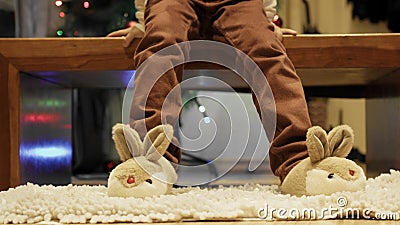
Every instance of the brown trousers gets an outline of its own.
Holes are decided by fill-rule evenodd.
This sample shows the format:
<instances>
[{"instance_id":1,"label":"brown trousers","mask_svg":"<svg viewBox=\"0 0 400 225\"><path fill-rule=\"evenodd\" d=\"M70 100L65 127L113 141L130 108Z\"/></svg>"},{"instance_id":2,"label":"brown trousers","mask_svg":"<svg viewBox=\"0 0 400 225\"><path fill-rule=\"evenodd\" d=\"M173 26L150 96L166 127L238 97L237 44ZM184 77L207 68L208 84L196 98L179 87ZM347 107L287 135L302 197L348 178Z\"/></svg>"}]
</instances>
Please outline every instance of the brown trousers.
<instances>
[{"instance_id":1,"label":"brown trousers","mask_svg":"<svg viewBox=\"0 0 400 225\"><path fill-rule=\"evenodd\" d=\"M305 144L305 135L307 130L311 125L302 85L289 58L283 45L274 33L274 26L267 20L261 0L149 0L145 13L146 32L135 54L135 65L139 66L155 53L168 46L193 39L215 39L221 35L227 43L247 54L259 67L265 75L274 95L276 110L276 129L270 149L269 154L272 171L283 181L290 170L301 160L308 156ZM145 131L161 124L162 116L168 124L175 124L181 109L181 102L179 88L172 96L169 92L182 81L183 66L178 66L169 70L154 84L149 84L147 74L151 73L153 67L147 66L145 74L137 71L134 83L134 93L130 121L132 128L136 129L143 138ZM180 161L181 153L175 138L168 150L167 158L171 161L176 163ZM174 55L163 55L172 61L181 59L187 54L183 51ZM256 100L253 92L253 100L260 115L263 109L263 99ZM169 107L161 114L163 104L168 94L170 94ZM266 90L258 90L262 93Z\"/></svg>"}]
</instances>

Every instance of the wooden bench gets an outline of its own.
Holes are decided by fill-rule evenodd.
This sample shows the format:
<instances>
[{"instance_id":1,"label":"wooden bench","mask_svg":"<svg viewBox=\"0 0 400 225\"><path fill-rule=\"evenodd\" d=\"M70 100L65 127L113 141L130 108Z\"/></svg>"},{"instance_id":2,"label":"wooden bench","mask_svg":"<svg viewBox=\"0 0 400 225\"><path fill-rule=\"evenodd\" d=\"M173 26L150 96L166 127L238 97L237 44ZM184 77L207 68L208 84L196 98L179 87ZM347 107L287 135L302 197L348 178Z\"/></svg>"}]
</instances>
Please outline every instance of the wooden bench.
<instances>
[{"instance_id":1,"label":"wooden bench","mask_svg":"<svg viewBox=\"0 0 400 225\"><path fill-rule=\"evenodd\" d=\"M367 147L368 151L367 164L378 165L384 162L383 168L399 165L400 160L393 156L400 145L400 118L398 110L400 109L400 77L400 34L362 34L358 35L300 35L296 37L285 37L284 42L289 56L293 62L303 82L307 94L315 96L336 97L367 97L366 113L367 117ZM135 69L132 62L133 50L140 40L135 40L132 46L128 49L122 48L122 38L16 38L14 39L0 39L0 156L0 190L4 190L10 187L14 187L20 184L20 168L19 155L20 133L20 71L69 88L80 87L124 87L123 76L123 71ZM211 76L221 76L214 71L222 68L202 63L187 65L186 69L193 71L201 70ZM248 89L247 85L236 77L231 76L223 78L236 89L241 90ZM52 71L52 77L44 71Z\"/></svg>"}]
</instances>

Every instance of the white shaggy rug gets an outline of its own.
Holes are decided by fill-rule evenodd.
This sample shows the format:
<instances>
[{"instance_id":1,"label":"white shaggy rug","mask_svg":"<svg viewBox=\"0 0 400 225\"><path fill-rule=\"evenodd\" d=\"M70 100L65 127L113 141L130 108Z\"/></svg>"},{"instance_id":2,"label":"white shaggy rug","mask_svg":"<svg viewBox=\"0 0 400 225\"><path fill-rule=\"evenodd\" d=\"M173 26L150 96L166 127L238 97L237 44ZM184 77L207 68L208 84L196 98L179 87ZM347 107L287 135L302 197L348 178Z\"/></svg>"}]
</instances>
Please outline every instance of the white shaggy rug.
<instances>
[{"instance_id":1,"label":"white shaggy rug","mask_svg":"<svg viewBox=\"0 0 400 225\"><path fill-rule=\"evenodd\" d=\"M294 197L280 194L279 186L273 185L248 185L237 187L199 188L180 188L174 189L171 195L141 199L108 197L106 186L41 186L30 184L0 192L0 223L99 223L134 222L157 222L195 220L234 220L251 219L274 220L330 219L331 218L351 216L351 211L353 218L373 216L378 219L394 219L399 220L400 206L400 172L392 170L389 174L383 174L376 178L367 180L366 190L350 193L336 193L330 196Z\"/></svg>"}]
</instances>

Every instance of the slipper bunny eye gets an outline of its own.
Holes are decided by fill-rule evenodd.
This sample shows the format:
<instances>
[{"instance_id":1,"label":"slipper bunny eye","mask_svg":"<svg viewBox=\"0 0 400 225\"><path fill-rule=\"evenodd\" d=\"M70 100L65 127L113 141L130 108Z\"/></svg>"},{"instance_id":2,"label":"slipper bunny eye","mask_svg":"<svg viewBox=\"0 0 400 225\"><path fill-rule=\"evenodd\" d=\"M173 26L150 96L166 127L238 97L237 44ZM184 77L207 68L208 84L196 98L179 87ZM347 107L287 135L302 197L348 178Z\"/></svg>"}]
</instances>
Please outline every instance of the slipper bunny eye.
<instances>
[{"instance_id":1,"label":"slipper bunny eye","mask_svg":"<svg viewBox=\"0 0 400 225\"><path fill-rule=\"evenodd\" d=\"M135 178L133 176L129 176L127 179L127 183L130 184L136 183L135 182Z\"/></svg>"},{"instance_id":2,"label":"slipper bunny eye","mask_svg":"<svg viewBox=\"0 0 400 225\"><path fill-rule=\"evenodd\" d=\"M150 179L146 179L145 181L150 184L152 184L152 180Z\"/></svg>"},{"instance_id":3,"label":"slipper bunny eye","mask_svg":"<svg viewBox=\"0 0 400 225\"><path fill-rule=\"evenodd\" d=\"M332 179L334 176L333 172L332 174L331 172L328 176L329 179Z\"/></svg>"}]
</instances>

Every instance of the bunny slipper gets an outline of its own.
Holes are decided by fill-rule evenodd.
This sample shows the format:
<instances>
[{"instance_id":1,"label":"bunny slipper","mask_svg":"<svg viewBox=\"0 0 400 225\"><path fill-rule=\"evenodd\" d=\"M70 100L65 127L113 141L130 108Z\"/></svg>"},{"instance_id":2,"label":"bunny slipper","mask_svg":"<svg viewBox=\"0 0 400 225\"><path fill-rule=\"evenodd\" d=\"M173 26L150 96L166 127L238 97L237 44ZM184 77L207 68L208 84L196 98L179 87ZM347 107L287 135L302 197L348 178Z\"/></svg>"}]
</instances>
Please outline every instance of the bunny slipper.
<instances>
[{"instance_id":1,"label":"bunny slipper","mask_svg":"<svg viewBox=\"0 0 400 225\"><path fill-rule=\"evenodd\" d=\"M110 174L108 181L108 196L113 197L139 197L156 196L169 193L173 184L177 179L177 174L169 161L162 156L166 152L173 134L173 128L169 125L161 125L154 128L149 131L142 142L138 133L128 125L116 124L113 128L113 137L119 156L123 162L113 169Z\"/></svg>"},{"instance_id":2,"label":"bunny slipper","mask_svg":"<svg viewBox=\"0 0 400 225\"><path fill-rule=\"evenodd\" d=\"M335 192L346 191L355 191L362 190L366 184L366 178L362 168L352 161L345 158L348 155L352 148L354 137L353 131L347 124L336 127L327 134L321 127L315 126L310 128L307 133L306 139L306 143L309 153L309 157L303 160L290 171L283 182L281 188L283 193L299 196L306 195L317 195L322 194L329 195Z\"/></svg>"}]
</instances>

